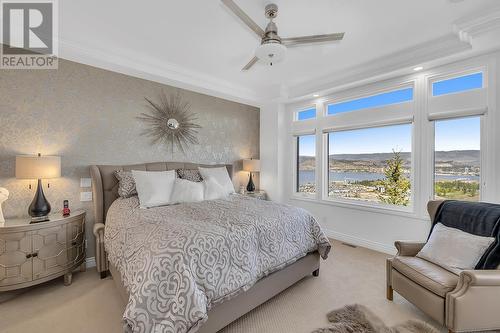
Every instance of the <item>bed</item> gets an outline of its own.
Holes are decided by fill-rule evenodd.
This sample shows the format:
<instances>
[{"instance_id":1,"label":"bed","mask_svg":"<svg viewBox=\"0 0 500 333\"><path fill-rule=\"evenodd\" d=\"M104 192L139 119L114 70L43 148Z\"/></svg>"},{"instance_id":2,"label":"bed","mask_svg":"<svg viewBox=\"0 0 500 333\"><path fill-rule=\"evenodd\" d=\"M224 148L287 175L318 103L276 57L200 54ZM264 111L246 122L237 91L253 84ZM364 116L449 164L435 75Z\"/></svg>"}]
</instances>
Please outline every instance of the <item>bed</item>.
<instances>
[{"instance_id":1,"label":"bed","mask_svg":"<svg viewBox=\"0 0 500 333\"><path fill-rule=\"evenodd\" d=\"M94 201L97 269L101 274L109 271L127 305L124 312L124 332L189 332L214 333L308 275L319 275L320 257L327 258L331 246L317 223L306 211L293 207L234 194L225 199L199 202L146 209L140 209L137 197L118 199L117 188L118 183L114 176L114 170L135 170L162 171L176 169L195 169L199 166L209 166L190 163L161 162L124 166L91 166ZM231 177L232 165L225 165Z\"/></svg>"}]
</instances>

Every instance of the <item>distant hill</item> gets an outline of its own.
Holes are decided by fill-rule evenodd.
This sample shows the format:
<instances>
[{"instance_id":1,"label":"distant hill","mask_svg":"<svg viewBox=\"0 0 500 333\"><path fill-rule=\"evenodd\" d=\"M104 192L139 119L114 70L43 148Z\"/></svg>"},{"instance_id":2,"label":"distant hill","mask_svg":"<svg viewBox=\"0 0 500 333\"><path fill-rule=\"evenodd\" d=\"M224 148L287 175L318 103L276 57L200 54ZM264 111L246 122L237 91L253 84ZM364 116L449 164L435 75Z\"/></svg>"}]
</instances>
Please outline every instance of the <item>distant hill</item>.
<instances>
[{"instance_id":1,"label":"distant hill","mask_svg":"<svg viewBox=\"0 0 500 333\"><path fill-rule=\"evenodd\" d=\"M435 161L454 161L455 163L460 162L460 163L469 164L473 166L479 166L480 162L480 150L463 150L461 151L439 151L435 153Z\"/></svg>"},{"instance_id":2,"label":"distant hill","mask_svg":"<svg viewBox=\"0 0 500 333\"><path fill-rule=\"evenodd\" d=\"M329 159L341 160L350 161L375 161L379 162L381 161L385 161L393 157L393 153L373 153L369 154L339 154L329 155ZM401 152L400 155L402 159L406 160L410 160L410 156L411 156L409 152Z\"/></svg>"},{"instance_id":3,"label":"distant hill","mask_svg":"<svg viewBox=\"0 0 500 333\"><path fill-rule=\"evenodd\" d=\"M338 164L354 165L358 164L359 165L378 167L382 166L388 160L392 158L393 153L373 153L369 154L336 154L328 156L331 164L335 160ZM459 151L437 151L435 154L435 159L437 163L447 163L453 165L463 165L475 167L478 167L480 162L480 150L461 150ZM302 169L310 169L314 168L315 162L314 158L309 156L300 156L299 162ZM400 155L405 162L405 166L409 166L411 162L411 154L408 152L401 152Z\"/></svg>"}]
</instances>

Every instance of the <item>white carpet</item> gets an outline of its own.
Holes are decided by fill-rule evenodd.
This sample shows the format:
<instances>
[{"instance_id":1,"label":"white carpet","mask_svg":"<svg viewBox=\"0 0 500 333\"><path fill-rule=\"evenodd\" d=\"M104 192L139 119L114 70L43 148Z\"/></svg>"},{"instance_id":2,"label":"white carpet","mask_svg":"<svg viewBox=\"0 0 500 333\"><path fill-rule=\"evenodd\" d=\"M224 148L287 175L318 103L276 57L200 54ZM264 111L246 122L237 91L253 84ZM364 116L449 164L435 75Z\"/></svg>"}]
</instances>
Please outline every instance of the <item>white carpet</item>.
<instances>
[{"instance_id":1,"label":"white carpet","mask_svg":"<svg viewBox=\"0 0 500 333\"><path fill-rule=\"evenodd\" d=\"M307 333L316 328L328 326L326 314L331 310L350 304L358 303L367 306L387 324L391 326L408 319L417 319L422 320L446 332L445 330L397 294L393 303L385 300L385 260L387 255L361 248L352 248L335 241L332 256L322 264L319 278L308 277L225 328L221 333ZM106 333L121 332L121 317L123 304L111 278L100 280L95 268L83 273L74 273L73 284L67 288L63 285L62 278L22 292L8 293L0 293L0 332L5 333L49 332L54 333L65 332Z\"/></svg>"}]
</instances>

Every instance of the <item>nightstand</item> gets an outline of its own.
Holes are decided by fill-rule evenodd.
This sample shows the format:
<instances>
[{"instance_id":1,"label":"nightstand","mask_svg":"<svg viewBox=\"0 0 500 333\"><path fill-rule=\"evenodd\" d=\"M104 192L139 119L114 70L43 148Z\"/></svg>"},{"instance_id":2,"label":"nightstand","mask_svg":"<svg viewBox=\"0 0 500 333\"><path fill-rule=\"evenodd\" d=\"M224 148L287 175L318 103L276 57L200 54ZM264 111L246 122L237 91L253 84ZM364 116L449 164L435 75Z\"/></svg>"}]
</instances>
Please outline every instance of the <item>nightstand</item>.
<instances>
[{"instance_id":1,"label":"nightstand","mask_svg":"<svg viewBox=\"0 0 500 333\"><path fill-rule=\"evenodd\" d=\"M63 217L61 213L49 215L50 221L35 223L30 223L30 218L20 219L7 219L4 223L0 223L0 291L5 291L29 287L64 275L64 285L70 285L72 280L72 272L79 267L81 271L85 271L85 211L76 211L67 217Z\"/></svg>"},{"instance_id":2,"label":"nightstand","mask_svg":"<svg viewBox=\"0 0 500 333\"><path fill-rule=\"evenodd\" d=\"M244 195L258 199L263 200L267 200L267 195L265 191L261 190L257 190L253 192L246 192L242 195Z\"/></svg>"}]
</instances>

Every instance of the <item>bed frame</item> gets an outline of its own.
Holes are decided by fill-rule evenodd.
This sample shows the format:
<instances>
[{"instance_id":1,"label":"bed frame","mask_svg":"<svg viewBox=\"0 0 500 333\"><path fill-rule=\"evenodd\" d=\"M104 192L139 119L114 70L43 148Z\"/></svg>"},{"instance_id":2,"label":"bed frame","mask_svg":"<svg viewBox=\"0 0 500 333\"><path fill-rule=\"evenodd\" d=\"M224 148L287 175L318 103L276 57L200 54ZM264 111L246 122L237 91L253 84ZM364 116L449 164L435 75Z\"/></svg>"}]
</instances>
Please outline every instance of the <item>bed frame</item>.
<instances>
[{"instance_id":1,"label":"bed frame","mask_svg":"<svg viewBox=\"0 0 500 333\"><path fill-rule=\"evenodd\" d=\"M250 289L229 300L215 306L208 312L208 320L199 328L198 333L215 333L253 309L312 273L314 277L319 275L320 261L320 254L316 251L309 254L279 271L261 279ZM104 242L103 238L107 211L111 205L118 197L118 182L113 174L117 170L130 170L163 171L175 169L196 169L200 167L226 167L231 178L233 178L233 165L205 165L190 163L168 162L151 163L120 166L103 165L91 167L94 214L95 218L94 233L96 237L96 254L97 268L102 278L106 276L108 269L126 305L129 295L121 280L121 276L115 267L107 261L104 249Z\"/></svg>"}]
</instances>

